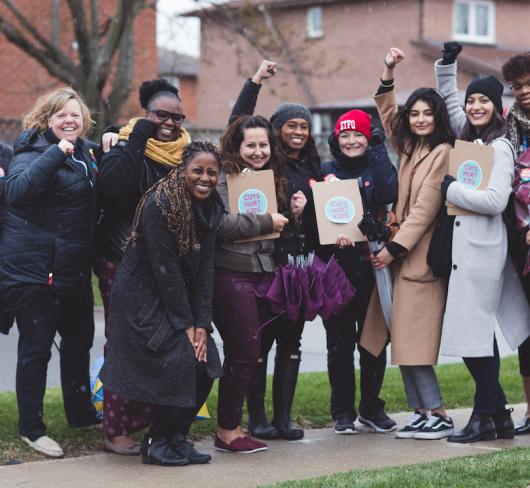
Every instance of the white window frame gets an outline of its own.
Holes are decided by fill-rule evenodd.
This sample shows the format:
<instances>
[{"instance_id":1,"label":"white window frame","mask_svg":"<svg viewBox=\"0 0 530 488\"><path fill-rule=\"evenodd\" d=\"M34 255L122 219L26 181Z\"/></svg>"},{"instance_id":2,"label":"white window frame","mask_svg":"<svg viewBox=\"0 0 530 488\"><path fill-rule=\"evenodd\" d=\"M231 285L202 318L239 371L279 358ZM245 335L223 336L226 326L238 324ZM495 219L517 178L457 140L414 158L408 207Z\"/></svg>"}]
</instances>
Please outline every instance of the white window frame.
<instances>
[{"instance_id":1,"label":"white window frame","mask_svg":"<svg viewBox=\"0 0 530 488\"><path fill-rule=\"evenodd\" d=\"M495 12L495 2L491 0L454 0L453 7L453 39L457 41L470 42L484 44L494 44L496 35L495 28L495 21L496 17ZM457 24L457 10L456 6L460 4L469 5L469 16L468 20L469 24L469 33L467 34L457 33L455 29ZM488 7L488 35L477 35L476 16L476 10L477 6L484 6Z\"/></svg>"},{"instance_id":2,"label":"white window frame","mask_svg":"<svg viewBox=\"0 0 530 488\"><path fill-rule=\"evenodd\" d=\"M318 6L316 7L312 7L307 10L307 38L318 38L323 37L324 33L323 28L323 11L322 7ZM316 26L315 17L320 21L320 26Z\"/></svg>"}]
</instances>

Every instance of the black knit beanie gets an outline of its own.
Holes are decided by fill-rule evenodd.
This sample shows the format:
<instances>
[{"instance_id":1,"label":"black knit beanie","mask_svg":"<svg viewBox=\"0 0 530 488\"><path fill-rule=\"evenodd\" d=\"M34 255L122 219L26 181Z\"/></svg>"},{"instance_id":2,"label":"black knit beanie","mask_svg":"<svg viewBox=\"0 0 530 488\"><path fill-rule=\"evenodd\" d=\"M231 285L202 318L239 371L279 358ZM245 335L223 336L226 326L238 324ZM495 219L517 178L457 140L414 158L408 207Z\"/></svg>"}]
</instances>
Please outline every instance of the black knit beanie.
<instances>
[{"instance_id":1,"label":"black knit beanie","mask_svg":"<svg viewBox=\"0 0 530 488\"><path fill-rule=\"evenodd\" d=\"M490 99L500 114L503 112L502 100L502 96L504 88L501 82L495 76L486 76L484 77L477 77L471 81L467 88L465 97L466 101L470 95L478 93L485 95Z\"/></svg>"},{"instance_id":2,"label":"black knit beanie","mask_svg":"<svg viewBox=\"0 0 530 488\"><path fill-rule=\"evenodd\" d=\"M270 122L274 129L280 129L287 121L292 119L299 118L306 120L309 126L310 132L312 127L312 117L310 112L308 108L303 105L295 103L286 103L279 106L275 112L271 117Z\"/></svg>"}]
</instances>

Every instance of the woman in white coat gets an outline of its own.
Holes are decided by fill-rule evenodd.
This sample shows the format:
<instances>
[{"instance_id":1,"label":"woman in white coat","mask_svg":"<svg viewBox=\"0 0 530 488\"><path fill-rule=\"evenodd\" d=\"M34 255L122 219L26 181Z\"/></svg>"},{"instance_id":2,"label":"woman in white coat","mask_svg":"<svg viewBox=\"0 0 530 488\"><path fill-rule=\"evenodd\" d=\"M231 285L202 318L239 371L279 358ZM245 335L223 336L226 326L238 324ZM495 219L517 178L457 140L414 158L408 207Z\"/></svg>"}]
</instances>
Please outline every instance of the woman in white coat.
<instances>
[{"instance_id":1,"label":"woman in white coat","mask_svg":"<svg viewBox=\"0 0 530 488\"><path fill-rule=\"evenodd\" d=\"M476 78L467 86L464 112L459 105L456 78L457 67L454 59L448 64L445 58L434 63L438 87L444 96L453 129L460 139L491 145L494 152L492 169L487 188L482 191L467 187L450 176L446 176L441 186L448 202L475 214L467 216L456 216L453 230L452 266L442 333L441 354L462 357L476 384L473 413L466 427L448 438L449 442L465 443L498 438L513 438L514 427L503 390L499 382L500 359L495 336L495 326L497 322L508 342L515 350L530 334L530 312L519 281L507 252L507 232L502 216L510 196L514 171L514 153L511 143L505 138L506 126L502 116L502 101L503 85L493 76Z\"/></svg>"}]
</instances>

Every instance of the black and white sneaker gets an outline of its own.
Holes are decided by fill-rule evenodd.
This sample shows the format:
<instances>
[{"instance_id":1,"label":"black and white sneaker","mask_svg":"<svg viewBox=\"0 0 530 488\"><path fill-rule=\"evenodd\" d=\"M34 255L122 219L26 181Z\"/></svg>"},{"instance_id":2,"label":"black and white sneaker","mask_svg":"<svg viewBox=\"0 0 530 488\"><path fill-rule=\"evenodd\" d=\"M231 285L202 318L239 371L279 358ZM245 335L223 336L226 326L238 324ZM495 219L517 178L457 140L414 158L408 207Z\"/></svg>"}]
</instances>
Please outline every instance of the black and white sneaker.
<instances>
[{"instance_id":1,"label":"black and white sneaker","mask_svg":"<svg viewBox=\"0 0 530 488\"><path fill-rule=\"evenodd\" d=\"M344 416L346 417L341 417L335 421L335 426L334 433L337 434L347 435L356 434L357 432L352 418Z\"/></svg>"},{"instance_id":2,"label":"black and white sneaker","mask_svg":"<svg viewBox=\"0 0 530 488\"><path fill-rule=\"evenodd\" d=\"M436 439L441 439L449 436L454 433L454 427L452 419L449 417L444 417L439 414L435 413L430 416L422 429L415 433L413 437L416 439L425 439L429 440Z\"/></svg>"},{"instance_id":3,"label":"black and white sneaker","mask_svg":"<svg viewBox=\"0 0 530 488\"><path fill-rule=\"evenodd\" d=\"M515 435L521 435L530 434L530 418L526 416L518 422L515 426Z\"/></svg>"},{"instance_id":4,"label":"black and white sneaker","mask_svg":"<svg viewBox=\"0 0 530 488\"><path fill-rule=\"evenodd\" d=\"M399 430L395 433L395 437L405 439L410 438L414 438L415 433L419 432L423 428L426 423L428 419L426 415L417 410L412 414L410 415L406 426Z\"/></svg>"},{"instance_id":5,"label":"black and white sneaker","mask_svg":"<svg viewBox=\"0 0 530 488\"><path fill-rule=\"evenodd\" d=\"M380 409L375 411L371 414L359 415L358 419L360 423L370 428L379 433L388 433L393 431L397 429L397 425L395 421L389 417L382 409Z\"/></svg>"}]
</instances>

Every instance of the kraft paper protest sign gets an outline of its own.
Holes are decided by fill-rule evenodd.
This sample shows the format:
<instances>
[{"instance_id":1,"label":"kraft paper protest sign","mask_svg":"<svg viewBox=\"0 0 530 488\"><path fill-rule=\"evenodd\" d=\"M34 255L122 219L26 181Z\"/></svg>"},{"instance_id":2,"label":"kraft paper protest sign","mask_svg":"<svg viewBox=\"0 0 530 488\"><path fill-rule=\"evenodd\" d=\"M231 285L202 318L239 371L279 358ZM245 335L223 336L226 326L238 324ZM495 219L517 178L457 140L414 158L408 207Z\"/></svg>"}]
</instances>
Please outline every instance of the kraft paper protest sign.
<instances>
[{"instance_id":1,"label":"kraft paper protest sign","mask_svg":"<svg viewBox=\"0 0 530 488\"><path fill-rule=\"evenodd\" d=\"M229 202L229 210L231 214L244 213L250 213L262 215L266 213L277 213L277 204L273 170L262 170L260 171L250 171L234 175L227 175L227 183ZM269 234L239 240L235 242L244 242L276 238L281 235L277 231Z\"/></svg>"},{"instance_id":2,"label":"kraft paper protest sign","mask_svg":"<svg viewBox=\"0 0 530 488\"><path fill-rule=\"evenodd\" d=\"M335 244L338 236L343 234L350 238L353 242L365 241L366 237L361 232L358 227L358 224L362 218L364 211L358 181L354 179L314 183L312 189L314 198L319 238L322 245L329 244Z\"/></svg>"},{"instance_id":3,"label":"kraft paper protest sign","mask_svg":"<svg viewBox=\"0 0 530 488\"><path fill-rule=\"evenodd\" d=\"M470 189L483 190L487 188L493 165L493 147L460 140L456 140L454 148L450 151L449 174L463 185ZM447 202L447 214L459 216L466 215L475 215L475 212L460 208Z\"/></svg>"}]
</instances>

